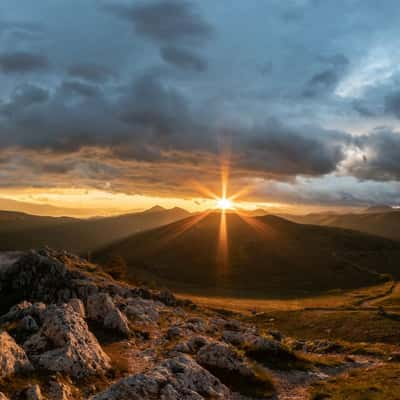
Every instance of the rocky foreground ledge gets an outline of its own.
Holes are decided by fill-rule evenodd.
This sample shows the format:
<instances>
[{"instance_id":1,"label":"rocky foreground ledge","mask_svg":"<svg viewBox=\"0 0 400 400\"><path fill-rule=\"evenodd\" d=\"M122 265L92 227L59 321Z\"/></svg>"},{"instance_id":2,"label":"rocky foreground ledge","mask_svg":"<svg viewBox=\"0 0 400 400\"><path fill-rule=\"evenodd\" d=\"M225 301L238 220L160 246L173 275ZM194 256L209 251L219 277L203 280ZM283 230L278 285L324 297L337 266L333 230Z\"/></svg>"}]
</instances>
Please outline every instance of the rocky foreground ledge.
<instances>
[{"instance_id":1,"label":"rocky foreground ledge","mask_svg":"<svg viewBox=\"0 0 400 400\"><path fill-rule=\"evenodd\" d=\"M156 291L115 281L97 266L70 254L45 249L15 255L7 262L3 261L0 268L0 399L32 399L67 400L73 399L116 400L132 399L137 400L265 399L275 395L275 389L269 373L271 364L299 366L303 370L309 363L301 359L283 343L288 341L276 332L259 331L251 325L218 315L211 311L197 307L189 301L178 300L169 291Z\"/></svg>"}]
</instances>

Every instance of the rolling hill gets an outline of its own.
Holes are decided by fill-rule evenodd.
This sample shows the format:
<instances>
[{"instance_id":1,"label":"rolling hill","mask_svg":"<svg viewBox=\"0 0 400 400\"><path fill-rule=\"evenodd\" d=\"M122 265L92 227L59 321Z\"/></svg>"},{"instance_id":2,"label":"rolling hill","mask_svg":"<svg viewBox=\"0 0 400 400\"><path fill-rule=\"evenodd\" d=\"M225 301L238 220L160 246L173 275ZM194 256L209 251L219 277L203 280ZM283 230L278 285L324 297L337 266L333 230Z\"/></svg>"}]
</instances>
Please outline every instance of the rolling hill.
<instances>
[{"instance_id":1,"label":"rolling hill","mask_svg":"<svg viewBox=\"0 0 400 400\"><path fill-rule=\"evenodd\" d=\"M48 217L32 215L20 212L6 211L0 211L0 233L8 233L13 232L22 231L26 229L41 228L66 224L79 221L79 220L73 218L67 217Z\"/></svg>"},{"instance_id":2,"label":"rolling hill","mask_svg":"<svg viewBox=\"0 0 400 400\"><path fill-rule=\"evenodd\" d=\"M14 213L0 212L0 250L24 250L46 246L67 251L83 254L112 243L142 230L150 229L176 221L191 215L187 211L179 208L165 209L157 207L144 212L120 215L118 216L84 220L68 218L39 217L21 213Z\"/></svg>"},{"instance_id":3,"label":"rolling hill","mask_svg":"<svg viewBox=\"0 0 400 400\"><path fill-rule=\"evenodd\" d=\"M275 216L251 217L242 218L235 214L226 214L225 225L220 213L210 213L203 217L195 216L149 231L133 235L94 254L94 259L104 264L114 257L121 256L127 264L126 278L151 281L166 285L176 291L208 295L248 296L254 297L316 294L336 289L350 289L375 284L382 281L381 273L398 274L398 262L400 258L400 243L352 231L334 228L297 224ZM227 238L226 246L220 238L225 230Z\"/></svg>"},{"instance_id":4,"label":"rolling hill","mask_svg":"<svg viewBox=\"0 0 400 400\"><path fill-rule=\"evenodd\" d=\"M297 215L285 215L285 218L298 223L329 226L351 229L400 241L400 211L389 211L383 212L379 211L369 211L359 214L344 214L322 213L317 213L299 216Z\"/></svg>"},{"instance_id":5,"label":"rolling hill","mask_svg":"<svg viewBox=\"0 0 400 400\"><path fill-rule=\"evenodd\" d=\"M49 216L56 217L71 216L75 218L86 218L96 216L109 216L118 214L118 209L107 209L81 208L63 207L46 204L40 204L14 200L0 197L0 210L23 213L40 216Z\"/></svg>"}]
</instances>

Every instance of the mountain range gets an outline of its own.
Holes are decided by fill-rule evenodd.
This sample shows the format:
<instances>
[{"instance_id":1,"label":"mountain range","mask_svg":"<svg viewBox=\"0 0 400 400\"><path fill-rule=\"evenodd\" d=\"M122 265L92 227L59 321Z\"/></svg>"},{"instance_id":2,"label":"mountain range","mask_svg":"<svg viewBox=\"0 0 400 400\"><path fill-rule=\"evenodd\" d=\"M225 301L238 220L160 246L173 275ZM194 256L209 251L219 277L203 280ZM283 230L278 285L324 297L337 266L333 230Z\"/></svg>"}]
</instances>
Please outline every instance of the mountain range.
<instances>
[{"instance_id":1,"label":"mountain range","mask_svg":"<svg viewBox=\"0 0 400 400\"><path fill-rule=\"evenodd\" d=\"M165 226L136 234L102 249L93 255L96 261L105 264L113 257L122 257L127 265L126 277L131 280L153 281L159 285L166 285L176 291L205 294L237 296L278 296L320 293L336 289L348 289L380 283L387 278L381 274L399 275L398 266L400 259L400 243L390 240L345 229L299 224L275 216L249 217L228 213L222 217L220 212L192 216Z\"/></svg>"},{"instance_id":2,"label":"mountain range","mask_svg":"<svg viewBox=\"0 0 400 400\"><path fill-rule=\"evenodd\" d=\"M316 213L304 215L291 215L287 214L283 217L295 222L305 224L331 226L355 230L392 239L396 240L400 240L400 212L390 208L388 208L383 212L383 208L379 206L379 209L367 209L366 212L360 213L339 214L335 213Z\"/></svg>"},{"instance_id":3,"label":"mountain range","mask_svg":"<svg viewBox=\"0 0 400 400\"><path fill-rule=\"evenodd\" d=\"M85 254L105 245L121 239L139 231L149 229L176 221L190 215L190 213L180 208L164 209L160 207L155 207L147 211L110 217L86 219L43 217L14 212L0 212L0 250L26 250L32 248L47 246L59 249L63 249L80 254Z\"/></svg>"}]
</instances>

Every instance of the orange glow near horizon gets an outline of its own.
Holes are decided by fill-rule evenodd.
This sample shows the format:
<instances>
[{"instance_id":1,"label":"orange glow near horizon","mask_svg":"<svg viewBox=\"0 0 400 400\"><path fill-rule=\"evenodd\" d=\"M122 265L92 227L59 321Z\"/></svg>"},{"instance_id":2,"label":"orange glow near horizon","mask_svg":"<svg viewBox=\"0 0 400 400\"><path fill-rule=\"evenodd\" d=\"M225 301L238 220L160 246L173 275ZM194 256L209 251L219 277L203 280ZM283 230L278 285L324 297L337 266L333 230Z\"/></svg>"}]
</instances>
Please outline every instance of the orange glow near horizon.
<instances>
[{"instance_id":1,"label":"orange glow near horizon","mask_svg":"<svg viewBox=\"0 0 400 400\"><path fill-rule=\"evenodd\" d=\"M226 198L221 198L217 200L216 205L217 208L222 210L233 209L234 207L233 203L230 199Z\"/></svg>"}]
</instances>

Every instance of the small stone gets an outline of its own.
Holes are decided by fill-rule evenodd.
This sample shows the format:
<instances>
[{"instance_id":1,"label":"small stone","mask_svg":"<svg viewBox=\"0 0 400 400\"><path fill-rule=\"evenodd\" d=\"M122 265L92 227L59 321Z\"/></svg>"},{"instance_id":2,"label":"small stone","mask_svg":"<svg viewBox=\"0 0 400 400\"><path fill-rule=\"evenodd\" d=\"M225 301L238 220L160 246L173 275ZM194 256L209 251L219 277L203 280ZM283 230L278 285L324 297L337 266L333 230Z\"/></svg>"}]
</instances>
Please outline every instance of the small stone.
<instances>
[{"instance_id":1,"label":"small stone","mask_svg":"<svg viewBox=\"0 0 400 400\"><path fill-rule=\"evenodd\" d=\"M177 338L181 336L182 336L182 329L176 326L169 328L166 334L166 336L168 340L172 340Z\"/></svg>"},{"instance_id":2,"label":"small stone","mask_svg":"<svg viewBox=\"0 0 400 400\"><path fill-rule=\"evenodd\" d=\"M37 332L39 329L39 327L37 323L34 318L29 315L27 315L21 320L19 324L19 328L29 332Z\"/></svg>"},{"instance_id":3,"label":"small stone","mask_svg":"<svg viewBox=\"0 0 400 400\"><path fill-rule=\"evenodd\" d=\"M128 321L125 315L117 308L112 299L110 295L106 293L101 293L89 297L87 303L87 314L88 318L93 320L98 321L103 323L104 327L115 330L122 334L126 336L130 336L130 330Z\"/></svg>"},{"instance_id":4,"label":"small stone","mask_svg":"<svg viewBox=\"0 0 400 400\"><path fill-rule=\"evenodd\" d=\"M26 400L43 400L43 398L40 387L38 384L32 386L27 389L25 394L26 398Z\"/></svg>"}]
</instances>

